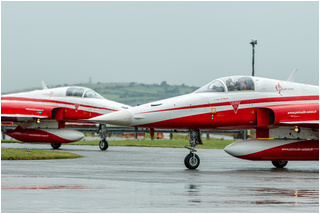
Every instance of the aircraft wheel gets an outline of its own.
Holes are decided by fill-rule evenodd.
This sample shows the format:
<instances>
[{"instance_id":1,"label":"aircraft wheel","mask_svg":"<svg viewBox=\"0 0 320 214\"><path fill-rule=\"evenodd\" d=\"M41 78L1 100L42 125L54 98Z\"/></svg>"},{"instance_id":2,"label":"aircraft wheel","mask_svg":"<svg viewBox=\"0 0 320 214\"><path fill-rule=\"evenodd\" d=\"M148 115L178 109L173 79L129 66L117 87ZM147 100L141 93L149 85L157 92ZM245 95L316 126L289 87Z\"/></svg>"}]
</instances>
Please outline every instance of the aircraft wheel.
<instances>
[{"instance_id":1,"label":"aircraft wheel","mask_svg":"<svg viewBox=\"0 0 320 214\"><path fill-rule=\"evenodd\" d=\"M283 168L287 165L288 161L283 161L279 160L281 161L272 161L272 164L277 168Z\"/></svg>"},{"instance_id":2,"label":"aircraft wheel","mask_svg":"<svg viewBox=\"0 0 320 214\"><path fill-rule=\"evenodd\" d=\"M52 148L55 149L59 149L61 145L61 143L51 143Z\"/></svg>"},{"instance_id":3,"label":"aircraft wheel","mask_svg":"<svg viewBox=\"0 0 320 214\"><path fill-rule=\"evenodd\" d=\"M105 140L101 140L99 143L99 148L102 150L106 150L108 147L108 142L104 139Z\"/></svg>"},{"instance_id":4,"label":"aircraft wheel","mask_svg":"<svg viewBox=\"0 0 320 214\"><path fill-rule=\"evenodd\" d=\"M195 169L199 166L200 162L200 159L198 155L196 154L190 153L185 157L184 161L185 165L188 169Z\"/></svg>"}]
</instances>

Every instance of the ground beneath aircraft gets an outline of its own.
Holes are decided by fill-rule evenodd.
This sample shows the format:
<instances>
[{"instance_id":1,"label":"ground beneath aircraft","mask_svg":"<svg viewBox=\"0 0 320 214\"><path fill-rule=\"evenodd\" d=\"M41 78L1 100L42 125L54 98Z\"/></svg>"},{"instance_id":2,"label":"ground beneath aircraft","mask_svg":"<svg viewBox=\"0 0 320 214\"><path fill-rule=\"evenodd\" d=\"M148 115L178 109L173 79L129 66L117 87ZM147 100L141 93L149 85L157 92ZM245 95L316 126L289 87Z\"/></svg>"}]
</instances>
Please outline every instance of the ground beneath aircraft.
<instances>
[{"instance_id":1,"label":"ground beneath aircraft","mask_svg":"<svg viewBox=\"0 0 320 214\"><path fill-rule=\"evenodd\" d=\"M228 155L222 150L211 150L199 149L197 154L201 157L200 167L194 171L185 169L183 161L188 151L184 149L160 148L111 147L106 151L101 151L95 146L83 146L63 145L61 150L76 153L84 156L85 158L61 160L10 161L1 161L2 181L1 202L3 212L27 212L36 213L49 212L53 213L70 212L191 212L305 212L319 212L319 169L318 162L289 162L286 169L274 169L270 162L256 162L236 159ZM50 145L22 144L1 144L6 148L50 149Z\"/></svg>"}]
</instances>

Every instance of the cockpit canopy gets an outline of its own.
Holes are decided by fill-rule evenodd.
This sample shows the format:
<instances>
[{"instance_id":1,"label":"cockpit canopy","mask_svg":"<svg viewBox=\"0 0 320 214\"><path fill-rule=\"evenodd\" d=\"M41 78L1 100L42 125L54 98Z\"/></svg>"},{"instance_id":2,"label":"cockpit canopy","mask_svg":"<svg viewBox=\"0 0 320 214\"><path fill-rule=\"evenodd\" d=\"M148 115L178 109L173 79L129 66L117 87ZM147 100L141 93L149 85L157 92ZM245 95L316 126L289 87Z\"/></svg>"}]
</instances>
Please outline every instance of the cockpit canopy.
<instances>
[{"instance_id":1,"label":"cockpit canopy","mask_svg":"<svg viewBox=\"0 0 320 214\"><path fill-rule=\"evenodd\" d=\"M214 80L208 84L202 87L195 91L195 93L210 92L224 92L241 91L254 90L254 83L252 78L248 76L229 76L231 77L226 77Z\"/></svg>"},{"instance_id":2,"label":"cockpit canopy","mask_svg":"<svg viewBox=\"0 0 320 214\"><path fill-rule=\"evenodd\" d=\"M66 96L71 96L85 98L90 98L103 99L103 97L101 95L94 91L90 89L83 87L69 87L66 92Z\"/></svg>"}]
</instances>

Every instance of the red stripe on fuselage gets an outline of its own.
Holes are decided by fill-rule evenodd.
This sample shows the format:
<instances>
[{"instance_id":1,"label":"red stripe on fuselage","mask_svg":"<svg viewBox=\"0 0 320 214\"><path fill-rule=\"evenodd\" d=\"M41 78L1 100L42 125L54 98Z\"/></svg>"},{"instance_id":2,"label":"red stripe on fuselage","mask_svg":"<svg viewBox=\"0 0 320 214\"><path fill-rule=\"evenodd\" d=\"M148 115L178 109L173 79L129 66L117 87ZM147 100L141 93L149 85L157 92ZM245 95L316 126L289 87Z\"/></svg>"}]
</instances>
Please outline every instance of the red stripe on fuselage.
<instances>
[{"instance_id":1,"label":"red stripe on fuselage","mask_svg":"<svg viewBox=\"0 0 320 214\"><path fill-rule=\"evenodd\" d=\"M218 112L214 114L210 113L206 113L188 116L166 120L161 121L142 125L138 125L138 127L144 127L148 128L150 127L162 129L193 129L212 130L216 129L221 130L225 129L229 130L246 129L255 128L257 123L256 118L256 113L251 107L246 109L241 109L235 114L233 110L229 110L221 112Z\"/></svg>"},{"instance_id":2,"label":"red stripe on fuselage","mask_svg":"<svg viewBox=\"0 0 320 214\"><path fill-rule=\"evenodd\" d=\"M202 113L202 114L191 115L150 123L148 124L138 125L138 127L150 127L164 129L192 129L215 130L226 130L249 129L253 129L258 127L257 120L257 107L238 109L237 113L233 110L227 110L223 111ZM314 114L305 114L303 118L301 116L297 119L294 118L286 121L298 121L303 120L307 121L318 120L320 114L316 113ZM319 109L318 104L309 104L307 110ZM307 125L301 125L301 127L306 127L317 128L319 124L311 124ZM307 104L296 104L294 105L288 105L288 107L292 107ZM286 118L281 118L279 119L283 120ZM287 126L293 126L288 124Z\"/></svg>"},{"instance_id":3,"label":"red stripe on fuselage","mask_svg":"<svg viewBox=\"0 0 320 214\"><path fill-rule=\"evenodd\" d=\"M296 97L282 97L274 98L276 97L268 98L263 98L247 100L241 100L241 105L248 104L268 103L275 102L297 101L308 101L310 100L319 101L319 96L298 96ZM231 99L230 101L218 103L201 104L201 105L188 106L173 108L157 110L153 111L142 112L139 114L150 113L160 112L167 111L181 110L188 109L202 108L209 107L214 107L221 106L230 105Z\"/></svg>"},{"instance_id":4,"label":"red stripe on fuselage","mask_svg":"<svg viewBox=\"0 0 320 214\"><path fill-rule=\"evenodd\" d=\"M6 101L10 101L15 102L13 101L24 102L40 102L49 103L54 103L68 105L78 105L82 107L84 107L98 109L112 111L118 111L114 109L100 107L87 105L79 103L73 103L62 101L56 100L38 99L32 98L14 97L1 97L1 100ZM49 104L51 105L53 104Z\"/></svg>"}]
</instances>

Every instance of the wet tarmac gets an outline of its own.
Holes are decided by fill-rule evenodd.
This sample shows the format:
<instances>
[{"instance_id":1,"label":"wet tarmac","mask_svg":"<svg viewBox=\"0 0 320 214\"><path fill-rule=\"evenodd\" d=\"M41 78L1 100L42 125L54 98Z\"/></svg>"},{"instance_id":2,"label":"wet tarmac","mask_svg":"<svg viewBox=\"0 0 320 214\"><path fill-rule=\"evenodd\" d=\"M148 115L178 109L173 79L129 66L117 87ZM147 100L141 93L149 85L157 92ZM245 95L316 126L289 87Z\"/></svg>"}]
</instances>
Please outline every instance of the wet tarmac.
<instances>
[{"instance_id":1,"label":"wet tarmac","mask_svg":"<svg viewBox=\"0 0 320 214\"><path fill-rule=\"evenodd\" d=\"M289 162L286 169L274 169L270 162L256 162L237 159L228 155L222 150L212 150L198 149L198 154L201 159L200 167L196 170L187 170L183 163L184 157L189 152L185 149L161 148L116 147L111 147L106 151L100 151L97 146L86 146L62 145L61 150L76 153L85 157L76 159L23 161L1 161L2 181L1 200L2 204L1 211L7 213L18 213L25 212L29 213L99 212L131 212L149 213L158 212L198 212L259 212L263 213L280 212L305 212L319 212L319 162ZM3 143L2 148L16 148L35 149L50 149L50 145L26 144L7 144Z\"/></svg>"}]
</instances>

